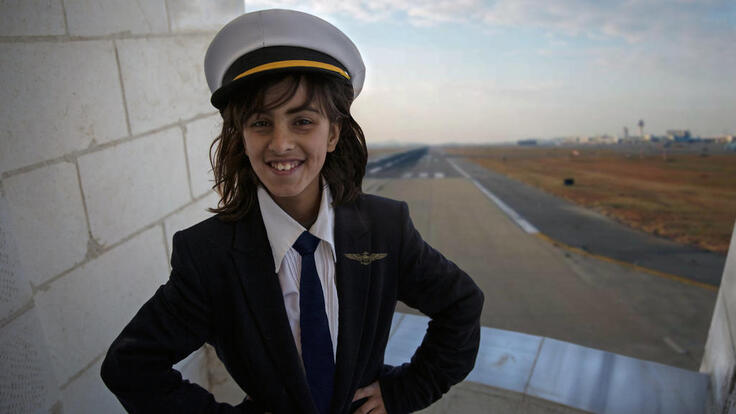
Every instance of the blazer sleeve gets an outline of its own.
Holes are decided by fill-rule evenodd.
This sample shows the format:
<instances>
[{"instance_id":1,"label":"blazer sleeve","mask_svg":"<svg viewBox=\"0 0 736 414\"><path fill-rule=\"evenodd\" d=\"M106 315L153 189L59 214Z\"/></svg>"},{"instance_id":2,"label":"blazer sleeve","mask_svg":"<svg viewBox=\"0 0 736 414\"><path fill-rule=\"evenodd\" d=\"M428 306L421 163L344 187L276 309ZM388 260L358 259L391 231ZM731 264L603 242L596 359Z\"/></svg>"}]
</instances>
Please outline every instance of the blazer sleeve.
<instances>
[{"instance_id":1,"label":"blazer sleeve","mask_svg":"<svg viewBox=\"0 0 736 414\"><path fill-rule=\"evenodd\" d=\"M246 401L236 408L226 404L216 402L210 393L200 386L183 379L180 373L171 366L200 347L210 336L210 303L184 237L180 231L174 235L171 261L172 269L170 277L142 307L111 345L102 364L101 375L104 382L120 401L127 411L133 413L239 413L260 412L249 406L250 401Z\"/></svg>"},{"instance_id":2,"label":"blazer sleeve","mask_svg":"<svg viewBox=\"0 0 736 414\"><path fill-rule=\"evenodd\" d=\"M480 317L484 298L481 291L468 275L422 240L410 219L406 203L401 202L401 228L400 271L398 289L398 299L428 315L431 319L422 343L409 362L399 367L386 367L379 381L384 402L389 414L412 412L426 407L438 399L453 385L463 380L473 368L480 343Z\"/></svg>"}]
</instances>

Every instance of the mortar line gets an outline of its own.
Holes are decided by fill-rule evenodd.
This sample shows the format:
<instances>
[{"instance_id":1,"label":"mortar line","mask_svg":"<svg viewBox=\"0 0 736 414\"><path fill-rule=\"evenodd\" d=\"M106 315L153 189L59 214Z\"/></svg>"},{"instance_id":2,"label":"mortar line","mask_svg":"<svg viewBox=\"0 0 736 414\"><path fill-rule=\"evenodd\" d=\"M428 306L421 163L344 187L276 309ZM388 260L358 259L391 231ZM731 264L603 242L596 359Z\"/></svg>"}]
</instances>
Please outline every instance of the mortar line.
<instances>
[{"instance_id":1,"label":"mortar line","mask_svg":"<svg viewBox=\"0 0 736 414\"><path fill-rule=\"evenodd\" d=\"M171 253L168 242L168 239L166 233L166 228L165 223L162 219L161 223L162 235L165 248L166 252L166 260L167 264L169 267L169 271L171 271L171 262L170 264Z\"/></svg>"},{"instance_id":2,"label":"mortar line","mask_svg":"<svg viewBox=\"0 0 736 414\"><path fill-rule=\"evenodd\" d=\"M0 329L4 329L8 325L17 319L30 310L34 307L34 301L32 296L25 304L5 317L0 320Z\"/></svg>"},{"instance_id":3,"label":"mortar line","mask_svg":"<svg viewBox=\"0 0 736 414\"><path fill-rule=\"evenodd\" d=\"M60 2L62 9L63 21L64 19L65 35L69 36L70 33L68 24L68 20L65 3L65 0L61 0Z\"/></svg>"},{"instance_id":4,"label":"mortar line","mask_svg":"<svg viewBox=\"0 0 736 414\"><path fill-rule=\"evenodd\" d=\"M208 30L191 30L174 33L157 33L141 33L137 34L123 33L116 33L101 35L81 36L83 35L57 35L15 36L0 36L0 43L29 43L52 42L92 41L134 39L173 39L184 36L187 37L197 37L212 36L216 34L216 31Z\"/></svg>"},{"instance_id":5,"label":"mortar line","mask_svg":"<svg viewBox=\"0 0 736 414\"><path fill-rule=\"evenodd\" d=\"M113 45L118 73L119 82L124 110L126 124L127 128L127 132L130 137L132 134L132 130L130 120L129 112L125 90L123 77L121 64L120 62L119 53L116 40L113 40Z\"/></svg>"},{"instance_id":6,"label":"mortar line","mask_svg":"<svg viewBox=\"0 0 736 414\"><path fill-rule=\"evenodd\" d=\"M171 33L172 32L171 25L171 21L169 7L169 0L164 0L164 7L167 20L167 27L168 33Z\"/></svg>"},{"instance_id":7,"label":"mortar line","mask_svg":"<svg viewBox=\"0 0 736 414\"><path fill-rule=\"evenodd\" d=\"M541 336L541 340L530 371L529 376L527 380L524 388L523 395L526 396L528 391L529 385L533 376L538 360L540 354L545 340L546 338Z\"/></svg>"},{"instance_id":8,"label":"mortar line","mask_svg":"<svg viewBox=\"0 0 736 414\"><path fill-rule=\"evenodd\" d=\"M51 284L95 259L100 256L105 254L110 251L140 235L142 233L162 224L166 219L182 211L186 208L210 195L208 192L203 195L195 199L195 201L187 203L173 210L167 214L139 229L133 232L116 242L107 246L101 246L97 255L93 258L86 258L80 262L38 285L31 284L32 291L34 295L39 291L44 291L49 289Z\"/></svg>"},{"instance_id":9,"label":"mortar line","mask_svg":"<svg viewBox=\"0 0 736 414\"><path fill-rule=\"evenodd\" d=\"M189 188L190 196L191 199L194 200L194 194L192 186L191 171L188 156L187 135L188 131L185 125L181 124L180 126L182 134L183 145L184 151L184 157L187 175L187 180Z\"/></svg>"},{"instance_id":10,"label":"mortar line","mask_svg":"<svg viewBox=\"0 0 736 414\"><path fill-rule=\"evenodd\" d=\"M141 139L153 134L165 131L172 128L179 126L181 122L191 122L211 116L215 113L201 113L180 122L179 121L136 134L126 136L88 148L72 151L67 154L3 172L0 178L5 179L20 174L30 172L37 169L57 164L63 162L68 162L72 159L119 145Z\"/></svg>"},{"instance_id":11,"label":"mortar line","mask_svg":"<svg viewBox=\"0 0 736 414\"><path fill-rule=\"evenodd\" d=\"M66 382L59 386L59 390L63 391L73 382L80 377L103 357L106 355L106 351L101 352L103 353L97 355L92 361L87 364L80 370L68 378Z\"/></svg>"},{"instance_id":12,"label":"mortar line","mask_svg":"<svg viewBox=\"0 0 736 414\"><path fill-rule=\"evenodd\" d=\"M90 239L94 239L91 231L91 227L88 210L86 203L86 200L82 184L81 175L79 164L77 158L75 158L74 163L76 170L78 180L78 184L85 217L86 225L87 225L88 233Z\"/></svg>"}]
</instances>

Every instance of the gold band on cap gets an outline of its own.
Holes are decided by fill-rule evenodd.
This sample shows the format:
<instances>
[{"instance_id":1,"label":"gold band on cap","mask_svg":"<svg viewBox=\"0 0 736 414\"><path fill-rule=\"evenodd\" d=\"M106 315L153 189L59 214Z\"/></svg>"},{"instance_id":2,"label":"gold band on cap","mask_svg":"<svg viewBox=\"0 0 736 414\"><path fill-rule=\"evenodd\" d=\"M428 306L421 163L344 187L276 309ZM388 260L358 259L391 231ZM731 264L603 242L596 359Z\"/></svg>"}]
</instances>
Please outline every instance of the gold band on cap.
<instances>
[{"instance_id":1,"label":"gold band on cap","mask_svg":"<svg viewBox=\"0 0 736 414\"><path fill-rule=\"evenodd\" d=\"M269 70L294 67L313 67L332 71L338 73L350 81L350 76L342 69L333 65L321 62L305 60L288 60L282 61L273 62L257 66L246 71L240 74L233 79L233 81L252 74Z\"/></svg>"}]
</instances>

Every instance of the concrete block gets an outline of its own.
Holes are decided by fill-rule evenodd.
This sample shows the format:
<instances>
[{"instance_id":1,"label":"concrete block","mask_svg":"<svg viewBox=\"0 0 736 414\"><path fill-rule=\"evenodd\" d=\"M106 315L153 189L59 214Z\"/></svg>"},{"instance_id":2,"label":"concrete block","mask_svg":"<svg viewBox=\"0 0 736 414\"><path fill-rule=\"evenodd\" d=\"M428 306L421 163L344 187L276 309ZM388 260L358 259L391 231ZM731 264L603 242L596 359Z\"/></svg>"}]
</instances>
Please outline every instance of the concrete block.
<instances>
[{"instance_id":1,"label":"concrete block","mask_svg":"<svg viewBox=\"0 0 736 414\"><path fill-rule=\"evenodd\" d=\"M86 254L89 237L77 175L76 167L70 163L62 162L8 178L4 181L5 193L9 205L10 227L17 244L19 261L24 275L33 284L38 285L82 261Z\"/></svg>"},{"instance_id":2,"label":"concrete block","mask_svg":"<svg viewBox=\"0 0 736 414\"><path fill-rule=\"evenodd\" d=\"M173 244L173 234L180 230L185 229L213 215L205 209L212 207L216 207L219 197L213 190L208 196L193 203L176 213L168 217L164 222L167 243L170 248Z\"/></svg>"},{"instance_id":3,"label":"concrete block","mask_svg":"<svg viewBox=\"0 0 736 414\"><path fill-rule=\"evenodd\" d=\"M209 157L210 151L210 146L214 140L220 133L222 126L222 119L219 114L197 120L187 124L185 136L190 177L192 191L195 197L203 194L211 190L214 183L214 177Z\"/></svg>"},{"instance_id":4,"label":"concrete block","mask_svg":"<svg viewBox=\"0 0 736 414\"><path fill-rule=\"evenodd\" d=\"M733 231L731 240L726 260L719 290L719 296L721 301L723 301L727 314L732 340L736 340L736 231Z\"/></svg>"},{"instance_id":5,"label":"concrete block","mask_svg":"<svg viewBox=\"0 0 736 414\"><path fill-rule=\"evenodd\" d=\"M65 413L108 413L113 414L117 413L124 414L126 411L111 391L103 384L100 374L102 359L101 357L95 364L85 370L82 374L67 385L63 392L63 408Z\"/></svg>"},{"instance_id":6,"label":"concrete block","mask_svg":"<svg viewBox=\"0 0 736 414\"><path fill-rule=\"evenodd\" d=\"M172 30L174 32L197 31L216 31L230 21L244 12L244 2L239 0L223 0L215 2L204 0L167 0L168 7Z\"/></svg>"},{"instance_id":7,"label":"concrete block","mask_svg":"<svg viewBox=\"0 0 736 414\"><path fill-rule=\"evenodd\" d=\"M609 414L620 414L665 412L669 414L698 412L704 405L706 399L707 379L705 375L679 368L624 356L564 342L545 337L526 391L526 395L587 411Z\"/></svg>"},{"instance_id":8,"label":"concrete block","mask_svg":"<svg viewBox=\"0 0 736 414\"><path fill-rule=\"evenodd\" d=\"M716 409L712 412L721 412L732 385L734 373L736 369L736 348L733 342L733 336L729 329L729 323L723 297L723 291L721 291L715 307L702 362L700 372L710 375L709 394L711 402Z\"/></svg>"},{"instance_id":9,"label":"concrete block","mask_svg":"<svg viewBox=\"0 0 736 414\"><path fill-rule=\"evenodd\" d=\"M85 36L95 36L119 33L142 34L168 32L168 25L164 0L152 0L133 2L128 2L116 0L65 0L65 6L70 35Z\"/></svg>"},{"instance_id":10,"label":"concrete block","mask_svg":"<svg viewBox=\"0 0 736 414\"><path fill-rule=\"evenodd\" d=\"M9 228L10 222L7 199L0 198L0 320L6 319L13 313L17 311L31 300L31 290L29 284L23 275L19 263L17 246Z\"/></svg>"},{"instance_id":11,"label":"concrete block","mask_svg":"<svg viewBox=\"0 0 736 414\"><path fill-rule=\"evenodd\" d=\"M108 245L116 242L139 229L163 217L191 200L186 177L185 152L180 128L171 128L166 130L82 156L78 159L83 190L87 206L92 234L102 245Z\"/></svg>"},{"instance_id":12,"label":"concrete block","mask_svg":"<svg viewBox=\"0 0 736 414\"><path fill-rule=\"evenodd\" d=\"M183 378L198 384L204 388L209 389L209 384L207 366L207 357L204 348L200 348L179 363L174 366L174 368L181 372Z\"/></svg>"},{"instance_id":13,"label":"concrete block","mask_svg":"<svg viewBox=\"0 0 736 414\"><path fill-rule=\"evenodd\" d=\"M17 43L0 44L0 70L3 74L3 86L0 90L0 100L3 104L0 117L0 170L6 171L49 159L125 136L127 131L117 66L111 41L76 41L60 43Z\"/></svg>"},{"instance_id":14,"label":"concrete block","mask_svg":"<svg viewBox=\"0 0 736 414\"><path fill-rule=\"evenodd\" d=\"M131 125L133 133L139 133L201 114L212 113L214 109L209 102L210 94L204 75L203 64L205 52L213 35L184 36L173 38L139 39L122 40L117 43Z\"/></svg>"},{"instance_id":15,"label":"concrete block","mask_svg":"<svg viewBox=\"0 0 736 414\"><path fill-rule=\"evenodd\" d=\"M64 18L61 0L5 0L0 3L0 36L32 36L55 35L63 35L65 31Z\"/></svg>"},{"instance_id":16,"label":"concrete block","mask_svg":"<svg viewBox=\"0 0 736 414\"><path fill-rule=\"evenodd\" d=\"M482 327L480 348L476 360L475 366L465 380L489 385L494 387L523 393L531 375L534 364L542 342L541 337L510 331L486 327Z\"/></svg>"},{"instance_id":17,"label":"concrete block","mask_svg":"<svg viewBox=\"0 0 736 414\"><path fill-rule=\"evenodd\" d=\"M49 362L45 339L34 308L31 308L0 329L0 413L26 413L47 411L58 398L58 391L55 378Z\"/></svg>"},{"instance_id":18,"label":"concrete block","mask_svg":"<svg viewBox=\"0 0 736 414\"><path fill-rule=\"evenodd\" d=\"M525 397L518 410L518 414L591 414L592 412L561 405L545 400L525 396Z\"/></svg>"},{"instance_id":19,"label":"concrete block","mask_svg":"<svg viewBox=\"0 0 736 414\"><path fill-rule=\"evenodd\" d=\"M470 382L463 382L456 385L445 395L438 401L420 413L442 414L463 413L471 414L492 413L515 413L523 398L522 394L507 390L487 386Z\"/></svg>"},{"instance_id":20,"label":"concrete block","mask_svg":"<svg viewBox=\"0 0 736 414\"><path fill-rule=\"evenodd\" d=\"M144 302L150 298L158 287L166 281L168 272L162 233L160 227L154 227L51 283L46 290L37 292L35 300L41 322L47 337L52 362L60 384L65 383L103 353Z\"/></svg>"}]
</instances>

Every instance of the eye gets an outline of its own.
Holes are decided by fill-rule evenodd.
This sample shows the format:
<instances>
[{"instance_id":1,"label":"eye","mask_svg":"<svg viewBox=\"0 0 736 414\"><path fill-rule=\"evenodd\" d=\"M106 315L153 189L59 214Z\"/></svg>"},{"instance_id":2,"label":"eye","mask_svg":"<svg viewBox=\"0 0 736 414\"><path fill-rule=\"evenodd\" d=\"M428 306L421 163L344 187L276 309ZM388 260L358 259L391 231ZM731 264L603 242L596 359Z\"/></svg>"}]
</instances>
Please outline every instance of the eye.
<instances>
[{"instance_id":1,"label":"eye","mask_svg":"<svg viewBox=\"0 0 736 414\"><path fill-rule=\"evenodd\" d=\"M253 121L250 125L250 127L256 128L265 127L269 125L268 121L260 119Z\"/></svg>"},{"instance_id":2,"label":"eye","mask_svg":"<svg viewBox=\"0 0 736 414\"><path fill-rule=\"evenodd\" d=\"M314 123L311 120L302 118L303 119L297 119L294 123L298 126L306 126Z\"/></svg>"}]
</instances>

